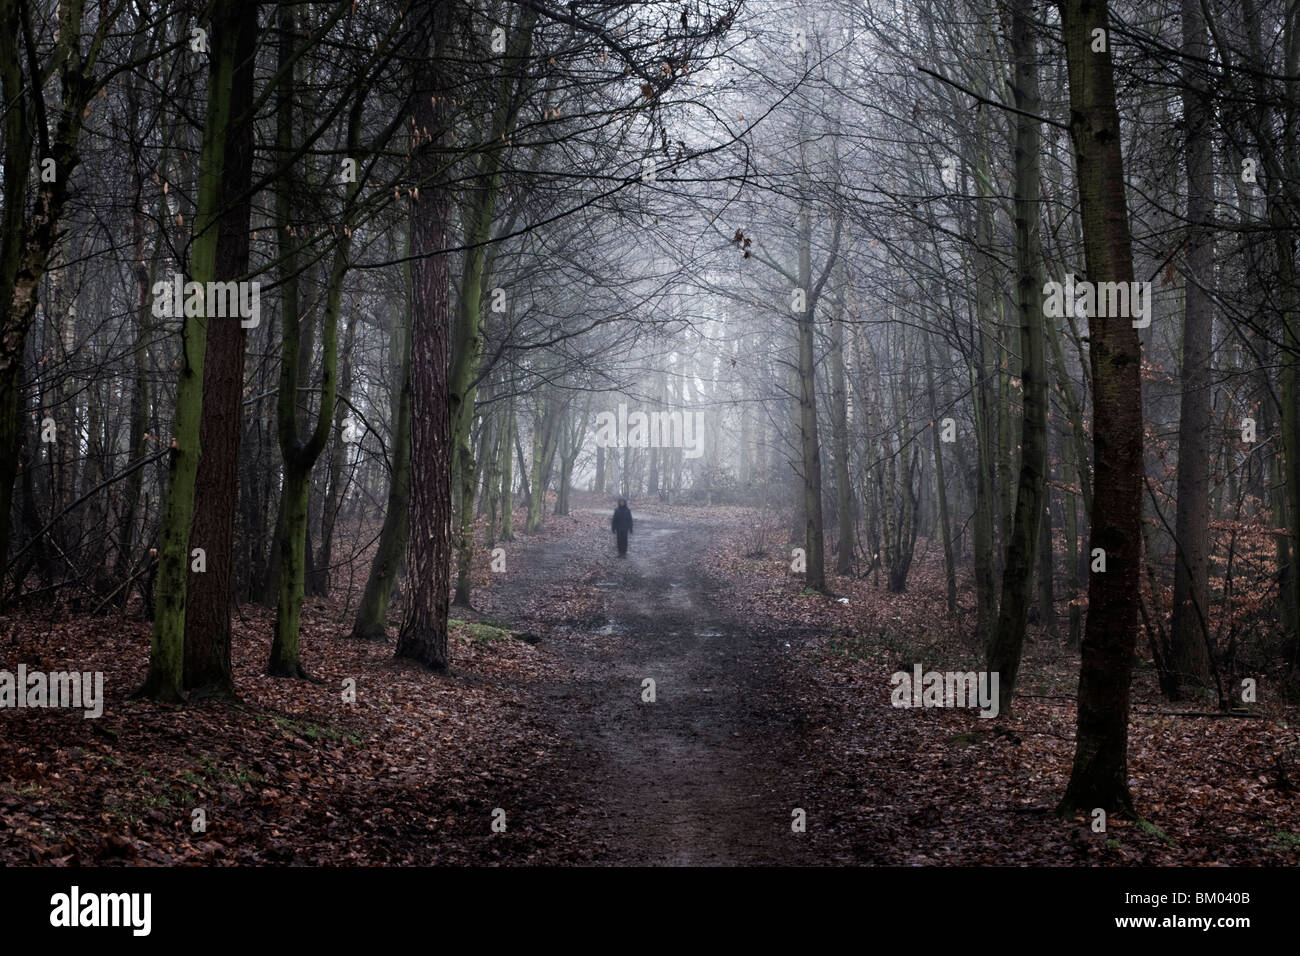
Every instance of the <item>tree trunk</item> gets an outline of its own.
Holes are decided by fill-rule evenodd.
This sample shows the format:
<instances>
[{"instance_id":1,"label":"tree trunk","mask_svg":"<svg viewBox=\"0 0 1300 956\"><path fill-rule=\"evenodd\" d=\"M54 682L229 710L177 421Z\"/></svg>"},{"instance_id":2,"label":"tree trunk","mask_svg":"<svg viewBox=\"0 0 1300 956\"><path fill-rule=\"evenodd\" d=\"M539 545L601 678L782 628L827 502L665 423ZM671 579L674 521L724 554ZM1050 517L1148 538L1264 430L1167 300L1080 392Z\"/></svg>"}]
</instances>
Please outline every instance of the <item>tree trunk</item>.
<instances>
[{"instance_id":1,"label":"tree trunk","mask_svg":"<svg viewBox=\"0 0 1300 956\"><path fill-rule=\"evenodd\" d=\"M388 608L400 567L408 546L409 526L411 421L411 329L408 311L398 320L399 330L393 337L398 356L393 415L391 474L384 519L379 540L351 636L355 639L386 641ZM410 299L410 268L408 263L406 274L408 304Z\"/></svg>"},{"instance_id":2,"label":"tree trunk","mask_svg":"<svg viewBox=\"0 0 1300 956\"><path fill-rule=\"evenodd\" d=\"M1095 495L1089 548L1103 551L1107 570L1090 573L1088 614L1082 650L1076 747L1070 782L1059 806L1060 813L1101 808L1111 812L1134 813L1127 768L1127 735L1139 599L1142 507L1143 445L1139 338L1128 317L1092 318L1089 323L1093 397ZM1089 282L1132 282L1133 272L1119 123L1110 52L1091 52L1095 29L1107 36L1109 25L1107 0L1058 0L1068 58L1072 134Z\"/></svg>"},{"instance_id":3,"label":"tree trunk","mask_svg":"<svg viewBox=\"0 0 1300 956\"><path fill-rule=\"evenodd\" d=\"M452 446L449 379L449 350L451 329L449 255L446 251L451 206L438 147L443 137L448 104L441 88L441 57L451 15L447 0L421 0L415 12L415 26L429 55L420 58L412 99L412 122L420 141L415 148L413 172L420 189L411 202L413 268L411 521L408 557L409 587L406 616L398 640L395 656L415 661L434 670L446 670L448 663L448 623L451 550L451 468Z\"/></svg>"},{"instance_id":4,"label":"tree trunk","mask_svg":"<svg viewBox=\"0 0 1300 956\"><path fill-rule=\"evenodd\" d=\"M503 407L503 422L500 439L500 480L501 496L500 541L507 542L515 540L513 532L513 509L514 505L513 484L513 449L516 433L515 398L513 393Z\"/></svg>"},{"instance_id":5,"label":"tree trunk","mask_svg":"<svg viewBox=\"0 0 1300 956\"><path fill-rule=\"evenodd\" d=\"M547 394L538 398L538 408L534 423L532 439L532 458L530 471L528 504L525 533L532 534L539 529L544 513L545 495L554 461L564 409L564 404L557 401L554 395ZM624 495L628 494L625 475Z\"/></svg>"},{"instance_id":6,"label":"tree trunk","mask_svg":"<svg viewBox=\"0 0 1300 956\"><path fill-rule=\"evenodd\" d=\"M1184 278L1184 304L1175 532L1175 564L1171 635L1170 700L1182 700L1184 687L1196 694L1210 686L1208 616L1209 612L1208 555L1211 364L1213 325L1213 291L1205 287L1214 281L1214 235L1208 223L1213 215L1214 191L1211 139L1213 115L1203 71L1209 48L1200 0L1181 0L1184 65L1183 115L1188 194L1186 216L1188 224Z\"/></svg>"},{"instance_id":7,"label":"tree trunk","mask_svg":"<svg viewBox=\"0 0 1300 956\"><path fill-rule=\"evenodd\" d=\"M200 574L190 571L185 616L184 688L208 696L235 696L231 663L230 603L233 591L235 523L239 491L238 470L240 437L244 418L242 403L244 380L245 329L240 318L209 318L199 439L202 451L197 470L189 547L205 551L206 570ZM241 279L249 269L253 132L254 56L258 25L258 3L253 0L235 3L213 29L233 32L233 67L228 111L232 124L225 134L220 217L214 278L219 282Z\"/></svg>"},{"instance_id":8,"label":"tree trunk","mask_svg":"<svg viewBox=\"0 0 1300 956\"><path fill-rule=\"evenodd\" d=\"M146 260L144 233L148 220L141 207L133 217L133 271L136 282L136 299L135 303L136 337L128 445L130 459L135 462L148 454L146 437L149 429L149 373L148 364L152 325L150 290L154 273ZM125 607L129 600L132 589L128 582L135 567L135 537L138 512L146 470L140 467L128 476L117 521L120 532L118 554L115 563L115 570L122 583L117 600L118 606ZM143 191L144 170L136 158L136 196ZM135 122L131 119L130 128L135 129Z\"/></svg>"},{"instance_id":9,"label":"tree trunk","mask_svg":"<svg viewBox=\"0 0 1300 956\"><path fill-rule=\"evenodd\" d=\"M924 341L926 384L930 399L930 407L932 442L932 453L935 465L938 513L945 565L947 611L950 618L955 618L957 611L957 590L955 562L948 506L945 469L942 451L941 428L938 418L937 399L929 338Z\"/></svg>"},{"instance_id":10,"label":"tree trunk","mask_svg":"<svg viewBox=\"0 0 1300 956\"><path fill-rule=\"evenodd\" d=\"M1283 446L1286 463L1286 488L1290 537L1290 563L1281 583L1286 590L1282 597L1284 619L1300 623L1300 304L1297 300L1295 216L1300 203L1296 185L1300 180L1300 146L1297 142L1297 125L1300 121L1300 93L1294 81L1284 84L1285 124L1282 140L1282 175L1270 175L1269 210L1278 262L1278 290L1283 336L1281 383ZM1300 67L1300 25L1293 14L1287 17L1283 35L1287 76L1293 76ZM1284 684L1284 691L1292 704L1300 703L1300 637L1296 638L1290 672Z\"/></svg>"},{"instance_id":11,"label":"tree trunk","mask_svg":"<svg viewBox=\"0 0 1300 956\"><path fill-rule=\"evenodd\" d=\"M338 326L352 233L350 215L359 185L351 184L344 202L344 224L339 233L326 288L321 349L321 396L316 421L306 442L299 439L298 390L303 371L302 326L312 320L300 313L297 273L296 237L290 227L293 220L293 193L297 182L292 164L287 164L278 179L276 193L276 227L285 279L282 283L281 371L277 402L277 430L283 463L282 534L279 540L280 568L275 629L267 666L268 675L306 680L309 676L301 663L300 616L312 552L309 534L309 497L313 468L328 440L338 389ZM277 94L277 152L284 157L293 154L295 86L292 82L295 28L294 8L285 6L279 11L281 87ZM354 110L349 123L348 139L349 155L357 156L360 115Z\"/></svg>"},{"instance_id":12,"label":"tree trunk","mask_svg":"<svg viewBox=\"0 0 1300 956\"><path fill-rule=\"evenodd\" d=\"M996 631L988 651L988 670L999 674L1000 713L1010 712L1024 641L1045 496L1047 472L1047 391L1040 264L1039 220L1039 147L1037 54L1031 19L1033 14L1029 0L1012 0L1012 54L1015 64L1014 96L1017 109L1014 157L1015 178L1014 195L1017 289L1016 301L1020 327L1021 369L1023 400L1020 465L1013 520L1005 542L1001 598Z\"/></svg>"},{"instance_id":13,"label":"tree trunk","mask_svg":"<svg viewBox=\"0 0 1300 956\"><path fill-rule=\"evenodd\" d=\"M1064 502L1064 520L1066 575L1066 586L1069 597L1068 612L1068 632L1067 643L1070 648L1077 649L1080 645L1082 629L1082 610L1079 602L1080 592L1079 528L1078 523L1077 496L1073 491L1067 491ZM1077 476L1077 464L1066 450L1062 456L1063 479L1067 487L1073 487Z\"/></svg>"},{"instance_id":14,"label":"tree trunk","mask_svg":"<svg viewBox=\"0 0 1300 956\"><path fill-rule=\"evenodd\" d=\"M169 487L161 518L158 571L155 586L156 599L148 673L138 695L166 702L183 700L188 580L191 566L190 533L195 511L195 492L201 445L200 428L204 401L205 361L209 320L201 315L183 318L180 369L176 397L176 412L169 467ZM213 25L206 116L200 151L198 196L190 258L190 280L205 283L216 277L219 218L223 207L223 179L226 156L225 140L232 121L232 95L237 62L238 31L233 28L245 11L243 3L226 5Z\"/></svg>"},{"instance_id":15,"label":"tree trunk","mask_svg":"<svg viewBox=\"0 0 1300 956\"><path fill-rule=\"evenodd\" d=\"M1045 488L1039 539L1038 570L1036 577L1038 590L1037 603L1038 620L1044 628L1048 636L1056 640L1060 638L1058 618L1056 612L1055 583L1055 566L1053 532L1052 498L1050 486Z\"/></svg>"},{"instance_id":16,"label":"tree trunk","mask_svg":"<svg viewBox=\"0 0 1300 956\"><path fill-rule=\"evenodd\" d=\"M814 332L814 314L817 296L814 290L811 263L811 210L805 201L800 210L798 280L804 299L804 308L796 313L798 349L799 403L798 410L801 463L803 477L802 500L805 525L804 544L806 551L805 588L820 592L826 591L820 448L816 396L816 370Z\"/></svg>"},{"instance_id":17,"label":"tree trunk","mask_svg":"<svg viewBox=\"0 0 1300 956\"><path fill-rule=\"evenodd\" d=\"M308 584L308 593L314 596L328 597L330 591L334 533L337 517L341 506L343 479L343 465L348 457L348 443L344 439L344 431L351 412L350 404L353 380L353 353L358 322L355 318L348 325L340 358L338 380L339 401L335 403L332 452L328 459L328 478L321 510L321 536L317 559Z\"/></svg>"},{"instance_id":18,"label":"tree trunk","mask_svg":"<svg viewBox=\"0 0 1300 956\"><path fill-rule=\"evenodd\" d=\"M843 329L845 302L841 299L835 303L831 321L831 341L829 371L831 386L831 402L837 517L836 575L847 576L852 573L854 553L853 492L850 481L847 394L843 363Z\"/></svg>"},{"instance_id":19,"label":"tree trunk","mask_svg":"<svg viewBox=\"0 0 1300 956\"><path fill-rule=\"evenodd\" d=\"M986 644L996 631L998 610L997 573L995 550L995 459L994 404L991 382L997 370L994 332L990 315L994 308L992 280L995 266L986 251L992 248L994 232L989 159L984 128L986 121L981 113L977 176L979 199L975 212L976 224L976 296L975 337L978 341L977 368L972 380L976 429L976 472L973 561L977 603L977 635Z\"/></svg>"}]
</instances>

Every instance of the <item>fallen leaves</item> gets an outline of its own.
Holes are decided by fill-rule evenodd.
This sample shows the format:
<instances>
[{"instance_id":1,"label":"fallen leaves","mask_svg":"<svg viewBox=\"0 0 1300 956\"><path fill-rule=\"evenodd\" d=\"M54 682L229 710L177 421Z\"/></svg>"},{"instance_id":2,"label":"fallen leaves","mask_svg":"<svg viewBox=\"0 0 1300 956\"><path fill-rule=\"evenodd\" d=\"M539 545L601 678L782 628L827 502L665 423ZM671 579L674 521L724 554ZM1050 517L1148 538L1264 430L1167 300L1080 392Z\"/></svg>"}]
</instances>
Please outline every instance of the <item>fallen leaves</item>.
<instances>
[{"instance_id":1,"label":"fallen leaves","mask_svg":"<svg viewBox=\"0 0 1300 956\"><path fill-rule=\"evenodd\" d=\"M483 574L472 612L452 628L452 674L440 676L392 657L392 645L352 642L346 597L307 603L303 621L304 662L321 683L277 680L262 673L274 612L247 605L235 616L233 658L240 701L172 709L128 698L146 671L149 622L127 618L14 612L0 619L5 661L53 670L104 671L107 701L101 719L60 711L0 711L0 864L117 865L589 863L626 850L606 828L629 783L603 770L599 716L587 680L622 678L643 635L622 633L607 614L612 544L605 512L581 511L547 519L539 534L506 545L508 574ZM663 513L679 527L694 599L708 604L709 641L745 635L738 664L659 685L671 706L714 707L728 754L762 762L759 815L771 804L773 833L789 827L789 805L808 810L803 849L818 863L912 865L1255 865L1300 863L1300 802L1287 782L1299 779L1297 736L1285 711L1263 720L1200 720L1163 715L1153 671L1138 670L1128 763L1143 823L1112 819L1100 834L1084 818L1060 820L1053 813L1073 761L1075 658L1038 631L1031 632L1015 716L981 720L968 710L892 708L889 676L912 663L977 670L980 652L947 620L941 562L921 553L903 596L870 579L831 578L835 598L804 592L761 514L750 510L672 508ZM491 813L507 810L508 834L490 832ZM722 782L738 771L724 761L705 770ZM339 691L346 679L356 680L356 703L344 704ZM971 620L973 599L963 587L958 621ZM204 811L206 829L193 828L195 810ZM630 728L651 718L633 708ZM706 804L727 789L699 791Z\"/></svg>"}]
</instances>

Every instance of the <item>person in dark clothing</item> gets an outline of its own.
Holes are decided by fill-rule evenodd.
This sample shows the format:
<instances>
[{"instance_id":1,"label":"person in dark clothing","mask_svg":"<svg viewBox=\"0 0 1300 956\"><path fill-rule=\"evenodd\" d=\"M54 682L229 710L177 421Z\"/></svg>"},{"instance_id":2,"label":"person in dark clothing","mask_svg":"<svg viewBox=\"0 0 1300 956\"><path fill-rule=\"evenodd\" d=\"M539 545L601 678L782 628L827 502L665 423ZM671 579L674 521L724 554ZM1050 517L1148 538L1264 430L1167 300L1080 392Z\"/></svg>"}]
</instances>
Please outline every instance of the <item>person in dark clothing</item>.
<instances>
[{"instance_id":1,"label":"person in dark clothing","mask_svg":"<svg viewBox=\"0 0 1300 956\"><path fill-rule=\"evenodd\" d=\"M620 498L611 521L612 532L616 534L619 557L626 557L628 545L628 537L633 531L633 518L625 498Z\"/></svg>"}]
</instances>

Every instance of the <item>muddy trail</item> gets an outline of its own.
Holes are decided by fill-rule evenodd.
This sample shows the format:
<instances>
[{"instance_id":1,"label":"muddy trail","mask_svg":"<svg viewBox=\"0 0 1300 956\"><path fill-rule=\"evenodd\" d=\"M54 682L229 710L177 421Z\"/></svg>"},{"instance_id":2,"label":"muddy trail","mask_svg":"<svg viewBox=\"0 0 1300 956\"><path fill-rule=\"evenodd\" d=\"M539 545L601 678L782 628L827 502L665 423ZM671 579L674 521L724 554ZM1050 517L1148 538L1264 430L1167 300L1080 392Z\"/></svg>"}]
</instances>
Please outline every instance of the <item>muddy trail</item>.
<instances>
[{"instance_id":1,"label":"muddy trail","mask_svg":"<svg viewBox=\"0 0 1300 956\"><path fill-rule=\"evenodd\" d=\"M792 829L796 809L810 813L797 769L807 754L809 720L791 701L798 698L785 679L801 635L777 631L759 635L732 620L715 599L719 585L701 572L700 559L719 528L694 516L687 520L667 514L638 514L628 557L618 559L611 535L588 530L528 553L485 603L500 618L543 635L539 649L556 659L565 678L539 685L526 705L531 720L552 728L564 747L530 772L533 794L568 792L578 809L566 827L592 863L660 865L803 865L830 861L813 856L805 834ZM549 621L536 598L571 581L576 568L584 568L583 583L600 595L586 619Z\"/></svg>"}]
</instances>

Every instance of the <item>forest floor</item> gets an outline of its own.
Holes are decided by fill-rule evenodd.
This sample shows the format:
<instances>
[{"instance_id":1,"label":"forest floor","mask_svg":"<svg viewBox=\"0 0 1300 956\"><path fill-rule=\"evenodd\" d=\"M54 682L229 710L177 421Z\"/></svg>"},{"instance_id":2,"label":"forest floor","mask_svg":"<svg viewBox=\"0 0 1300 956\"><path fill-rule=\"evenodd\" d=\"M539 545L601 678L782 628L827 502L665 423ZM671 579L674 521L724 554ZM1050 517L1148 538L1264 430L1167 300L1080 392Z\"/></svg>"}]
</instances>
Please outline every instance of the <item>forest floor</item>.
<instances>
[{"instance_id":1,"label":"forest floor","mask_svg":"<svg viewBox=\"0 0 1300 956\"><path fill-rule=\"evenodd\" d=\"M239 700L169 708L128 698L146 672L148 621L24 610L0 616L0 669L103 671L106 702L100 718L59 710L0 710L0 864L554 864L1235 865L1300 863L1300 764L1294 712L1262 705L1248 718L1181 717L1164 713L1151 670L1137 672L1130 752L1131 785L1142 821L1109 820L1105 833L1052 812L1070 772L1077 658L1037 629L1030 635L1015 713L984 720L973 710L892 707L890 675L898 670L980 670L978 649L956 637L944 611L942 565L921 554L906 595L891 595L870 579L831 578L835 598L806 593L777 542L785 538L754 509L642 506L626 560L616 556L605 501L583 496L573 516L547 518L542 532L506 545L506 572L490 574L485 553L473 612L454 609L451 673L441 676L393 659L391 645L350 642L351 615L342 600L309 599L304 608L303 661L318 683L264 677L274 611L246 605L236 615L233 654Z\"/></svg>"}]
</instances>

